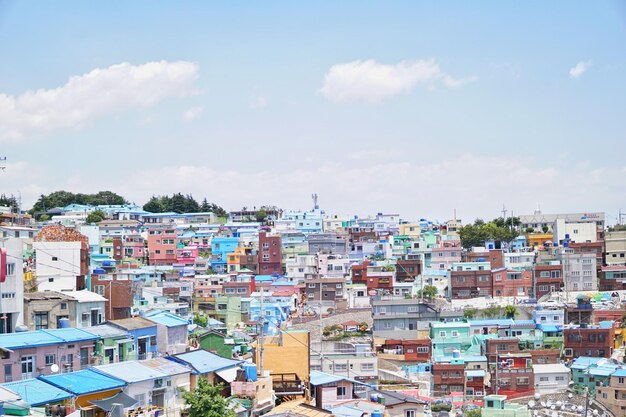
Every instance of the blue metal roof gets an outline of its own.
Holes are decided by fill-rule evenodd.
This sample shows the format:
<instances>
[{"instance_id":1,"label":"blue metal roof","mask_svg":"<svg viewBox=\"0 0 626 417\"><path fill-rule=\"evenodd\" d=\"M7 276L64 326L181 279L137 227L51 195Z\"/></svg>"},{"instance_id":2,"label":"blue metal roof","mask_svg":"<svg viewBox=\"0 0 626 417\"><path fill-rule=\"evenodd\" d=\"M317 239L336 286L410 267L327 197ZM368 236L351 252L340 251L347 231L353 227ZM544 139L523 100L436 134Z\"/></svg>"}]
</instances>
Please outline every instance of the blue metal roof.
<instances>
[{"instance_id":1,"label":"blue metal roof","mask_svg":"<svg viewBox=\"0 0 626 417\"><path fill-rule=\"evenodd\" d=\"M363 384L359 382L346 377L330 374L319 371L312 371L310 374L310 384L316 386L339 382L340 381L348 381L354 383Z\"/></svg>"},{"instance_id":2,"label":"blue metal roof","mask_svg":"<svg viewBox=\"0 0 626 417\"><path fill-rule=\"evenodd\" d=\"M194 374L202 374L220 371L221 370L231 368L237 366L244 361L241 361L224 358L205 350L200 349L175 355L167 358L175 361L188 364L195 370Z\"/></svg>"},{"instance_id":3,"label":"blue metal roof","mask_svg":"<svg viewBox=\"0 0 626 417\"><path fill-rule=\"evenodd\" d=\"M590 375L599 376L608 376L614 373L616 369L614 368L596 367L598 368L592 368L588 371Z\"/></svg>"},{"instance_id":4,"label":"blue metal roof","mask_svg":"<svg viewBox=\"0 0 626 417\"><path fill-rule=\"evenodd\" d=\"M601 360L605 358L593 357L588 357L584 356L576 359L574 361L570 367L572 369L585 369L590 366L596 364Z\"/></svg>"},{"instance_id":5,"label":"blue metal roof","mask_svg":"<svg viewBox=\"0 0 626 417\"><path fill-rule=\"evenodd\" d=\"M156 311L146 315L146 318L150 320L159 324L165 325L166 327L170 327L185 326L189 325L189 321L177 315L164 311Z\"/></svg>"},{"instance_id":6,"label":"blue metal roof","mask_svg":"<svg viewBox=\"0 0 626 417\"><path fill-rule=\"evenodd\" d=\"M74 342L99 339L99 336L80 329L72 328L65 328L63 329L40 330L24 332L0 334L0 347L7 349L16 349L28 347Z\"/></svg>"},{"instance_id":7,"label":"blue metal roof","mask_svg":"<svg viewBox=\"0 0 626 417\"><path fill-rule=\"evenodd\" d=\"M619 377L626 377L626 369L617 369L612 375L612 376Z\"/></svg>"},{"instance_id":8,"label":"blue metal roof","mask_svg":"<svg viewBox=\"0 0 626 417\"><path fill-rule=\"evenodd\" d=\"M90 369L82 370L81 371L37 377L41 380L56 386L76 395L81 395L124 387L127 384L121 380L95 371Z\"/></svg>"},{"instance_id":9,"label":"blue metal roof","mask_svg":"<svg viewBox=\"0 0 626 417\"><path fill-rule=\"evenodd\" d=\"M73 397L70 393L50 384L38 379L28 379L2 384L2 386L20 395L23 400L33 407L50 403L54 403Z\"/></svg>"},{"instance_id":10,"label":"blue metal roof","mask_svg":"<svg viewBox=\"0 0 626 417\"><path fill-rule=\"evenodd\" d=\"M484 377L486 373L485 370L467 370L466 372L466 376L469 377Z\"/></svg>"},{"instance_id":11,"label":"blue metal roof","mask_svg":"<svg viewBox=\"0 0 626 417\"><path fill-rule=\"evenodd\" d=\"M559 326L547 324L542 324L541 323L540 328L544 333L547 332L562 332L562 328Z\"/></svg>"}]
</instances>

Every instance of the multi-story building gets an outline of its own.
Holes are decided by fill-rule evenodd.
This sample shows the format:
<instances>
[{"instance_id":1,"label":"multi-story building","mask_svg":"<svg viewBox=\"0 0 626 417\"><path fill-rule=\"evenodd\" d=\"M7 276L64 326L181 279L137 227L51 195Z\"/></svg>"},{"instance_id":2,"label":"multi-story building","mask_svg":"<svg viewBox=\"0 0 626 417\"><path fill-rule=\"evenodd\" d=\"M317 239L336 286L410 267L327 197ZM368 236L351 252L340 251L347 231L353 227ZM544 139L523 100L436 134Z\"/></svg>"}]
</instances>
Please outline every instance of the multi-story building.
<instances>
[{"instance_id":1,"label":"multi-story building","mask_svg":"<svg viewBox=\"0 0 626 417\"><path fill-rule=\"evenodd\" d=\"M564 354L565 358L576 358L582 356L589 356L610 358L615 344L615 332L611 323L611 326L590 326L586 325L564 328Z\"/></svg>"},{"instance_id":2,"label":"multi-story building","mask_svg":"<svg viewBox=\"0 0 626 417\"><path fill-rule=\"evenodd\" d=\"M432 365L433 379L433 394L437 397L441 397L455 393L463 393L465 390L465 365L462 363L436 363Z\"/></svg>"},{"instance_id":3,"label":"multi-story building","mask_svg":"<svg viewBox=\"0 0 626 417\"><path fill-rule=\"evenodd\" d=\"M533 288L536 293L532 296L538 300L545 295L555 292L560 291L563 286L563 280L562 265L556 261L551 262L551 263L543 265L536 265L534 268L534 281Z\"/></svg>"},{"instance_id":4,"label":"multi-story building","mask_svg":"<svg viewBox=\"0 0 626 417\"><path fill-rule=\"evenodd\" d=\"M557 256L563 266L564 289L567 291L593 291L597 290L597 282L596 255L589 253L574 253L572 249L568 248L563 248L557 251Z\"/></svg>"},{"instance_id":5,"label":"multi-story building","mask_svg":"<svg viewBox=\"0 0 626 417\"><path fill-rule=\"evenodd\" d=\"M309 254L314 255L319 253L336 254L347 254L347 240L345 236L334 233L316 233L308 235L307 239L309 247Z\"/></svg>"},{"instance_id":6,"label":"multi-story building","mask_svg":"<svg viewBox=\"0 0 626 417\"><path fill-rule=\"evenodd\" d=\"M376 382L378 378L378 362L376 353L371 350L358 350L354 349L348 350L344 349L340 351L323 351L323 354L311 352L311 371L320 371L339 376L344 376L365 383L371 384Z\"/></svg>"},{"instance_id":7,"label":"multi-story building","mask_svg":"<svg viewBox=\"0 0 626 417\"><path fill-rule=\"evenodd\" d=\"M606 264L609 266L626 266L626 230L623 226L618 230L606 232L605 239L605 254Z\"/></svg>"},{"instance_id":8,"label":"multi-story building","mask_svg":"<svg viewBox=\"0 0 626 417\"><path fill-rule=\"evenodd\" d=\"M489 262L492 269L504 268L504 254L503 250L499 249L487 249L483 247L479 247L477 248L473 248L473 250L464 254L464 262Z\"/></svg>"},{"instance_id":9,"label":"multi-story building","mask_svg":"<svg viewBox=\"0 0 626 417\"><path fill-rule=\"evenodd\" d=\"M418 276L422 273L422 267L420 259L397 259L395 266L395 278L396 282L414 282Z\"/></svg>"},{"instance_id":10,"label":"multi-story building","mask_svg":"<svg viewBox=\"0 0 626 417\"><path fill-rule=\"evenodd\" d=\"M377 349L378 358L385 360L391 360L407 362L427 362L431 360L431 339L412 340L386 339Z\"/></svg>"},{"instance_id":11,"label":"multi-story building","mask_svg":"<svg viewBox=\"0 0 626 417\"><path fill-rule=\"evenodd\" d=\"M608 408L616 416L626 415L626 369L619 369L613 372L607 384L597 385L596 390L595 399Z\"/></svg>"},{"instance_id":12,"label":"multi-story building","mask_svg":"<svg viewBox=\"0 0 626 417\"><path fill-rule=\"evenodd\" d=\"M171 226L155 226L148 228L148 259L149 265L171 265L176 263L176 256L177 242L176 229Z\"/></svg>"},{"instance_id":13,"label":"multi-story building","mask_svg":"<svg viewBox=\"0 0 626 417\"><path fill-rule=\"evenodd\" d=\"M75 309L76 300L68 295L60 292L50 291L45 291L41 292L35 292L25 293L23 297L24 301L24 316L26 319L23 324L31 330L50 329L62 328L61 319L67 319L69 327L76 327L76 307Z\"/></svg>"},{"instance_id":14,"label":"multi-story building","mask_svg":"<svg viewBox=\"0 0 626 417\"><path fill-rule=\"evenodd\" d=\"M603 266L600 271L599 280L600 291L607 291L622 290L626 289L626 266Z\"/></svg>"},{"instance_id":15,"label":"multi-story building","mask_svg":"<svg viewBox=\"0 0 626 417\"><path fill-rule=\"evenodd\" d=\"M375 296L372 300L373 332L375 338L389 339L413 340L418 338L418 331L427 331L429 321L433 320L435 321L439 320L439 312L434 306L419 300L393 296Z\"/></svg>"},{"instance_id":16,"label":"multi-story building","mask_svg":"<svg viewBox=\"0 0 626 417\"><path fill-rule=\"evenodd\" d=\"M23 302L24 290L23 250L24 243L22 239L18 238L0 239L0 295L1 299L0 308L0 334L5 333L10 333L15 331L16 327L28 320L24 318L24 306Z\"/></svg>"},{"instance_id":17,"label":"multi-story building","mask_svg":"<svg viewBox=\"0 0 626 417\"><path fill-rule=\"evenodd\" d=\"M447 270L451 268L453 264L461 261L462 250L461 243L462 242L458 241L444 241L440 242L439 246L432 249L431 266L436 269Z\"/></svg>"},{"instance_id":18,"label":"multi-story building","mask_svg":"<svg viewBox=\"0 0 626 417\"><path fill-rule=\"evenodd\" d=\"M532 271L528 270L505 269L492 270L492 293L494 297L527 297L533 293L533 284Z\"/></svg>"},{"instance_id":19,"label":"multi-story building","mask_svg":"<svg viewBox=\"0 0 626 417\"><path fill-rule=\"evenodd\" d=\"M490 296L492 295L492 285L491 268L489 262L459 262L451 264L451 269L448 273L449 279L449 294L452 299L463 299Z\"/></svg>"},{"instance_id":20,"label":"multi-story building","mask_svg":"<svg viewBox=\"0 0 626 417\"><path fill-rule=\"evenodd\" d=\"M307 303L312 305L317 304L328 310L329 308L335 311L345 309L347 306L346 297L344 292L346 283L344 278L323 278L316 275L311 276L306 278L305 281L306 288L304 290Z\"/></svg>"},{"instance_id":21,"label":"multi-story building","mask_svg":"<svg viewBox=\"0 0 626 417\"><path fill-rule=\"evenodd\" d=\"M523 215L519 216L521 229L524 230L531 228L538 232L544 230L553 231L556 226L556 221L561 219L566 223L589 223L595 225L597 231L603 231L605 227L605 213L599 212L577 213L545 214L538 210L537 210L531 215ZM558 242L558 237L554 240Z\"/></svg>"},{"instance_id":22,"label":"multi-story building","mask_svg":"<svg viewBox=\"0 0 626 417\"><path fill-rule=\"evenodd\" d=\"M432 347L433 357L446 356L452 356L455 351L464 352L471 346L472 337L470 334L470 324L466 322L434 322L430 321L430 337L432 341Z\"/></svg>"},{"instance_id":23,"label":"multi-story building","mask_svg":"<svg viewBox=\"0 0 626 417\"><path fill-rule=\"evenodd\" d=\"M92 274L91 281L93 292L105 298L104 312L106 320L122 319L131 317L131 313L135 291L133 286L133 282L127 274Z\"/></svg>"},{"instance_id":24,"label":"multi-story building","mask_svg":"<svg viewBox=\"0 0 626 417\"><path fill-rule=\"evenodd\" d=\"M268 235L266 232L259 232L259 248L258 257L259 267L258 269L260 274L267 275L277 274L281 275L283 274L282 261L282 250L281 237Z\"/></svg>"}]
</instances>

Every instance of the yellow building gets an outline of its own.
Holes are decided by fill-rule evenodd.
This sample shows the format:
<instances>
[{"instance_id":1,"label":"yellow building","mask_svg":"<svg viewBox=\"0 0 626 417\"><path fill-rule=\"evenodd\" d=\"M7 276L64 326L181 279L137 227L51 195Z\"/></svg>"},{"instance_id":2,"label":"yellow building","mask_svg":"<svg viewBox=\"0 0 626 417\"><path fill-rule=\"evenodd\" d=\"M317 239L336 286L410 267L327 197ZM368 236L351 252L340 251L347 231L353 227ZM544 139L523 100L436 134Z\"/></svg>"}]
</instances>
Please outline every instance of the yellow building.
<instances>
[{"instance_id":1,"label":"yellow building","mask_svg":"<svg viewBox=\"0 0 626 417\"><path fill-rule=\"evenodd\" d=\"M309 350L310 342L310 333L306 330L283 330L278 336L266 337L264 344L264 371L268 372L272 375L285 374L296 374L301 381L309 381L310 352ZM255 362L260 369L260 348L257 341L255 348L256 355Z\"/></svg>"},{"instance_id":2,"label":"yellow building","mask_svg":"<svg viewBox=\"0 0 626 417\"><path fill-rule=\"evenodd\" d=\"M530 247L543 246L546 241L552 242L553 238L553 234L549 233L530 233L526 235L527 245Z\"/></svg>"}]
</instances>

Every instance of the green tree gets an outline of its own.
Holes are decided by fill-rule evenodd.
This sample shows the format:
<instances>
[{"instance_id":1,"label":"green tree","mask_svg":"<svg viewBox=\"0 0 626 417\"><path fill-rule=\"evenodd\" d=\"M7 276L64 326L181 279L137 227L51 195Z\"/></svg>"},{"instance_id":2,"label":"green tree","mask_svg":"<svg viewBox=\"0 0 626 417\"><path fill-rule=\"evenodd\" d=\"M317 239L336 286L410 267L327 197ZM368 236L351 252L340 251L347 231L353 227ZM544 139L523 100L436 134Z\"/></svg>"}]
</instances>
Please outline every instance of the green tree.
<instances>
[{"instance_id":1,"label":"green tree","mask_svg":"<svg viewBox=\"0 0 626 417\"><path fill-rule=\"evenodd\" d=\"M516 307L512 305L507 305L504 310L505 316L508 318L515 318L517 311Z\"/></svg>"},{"instance_id":2,"label":"green tree","mask_svg":"<svg viewBox=\"0 0 626 417\"><path fill-rule=\"evenodd\" d=\"M86 219L86 223L88 224L97 223L105 219L106 218L106 214L101 210L95 210L88 215Z\"/></svg>"},{"instance_id":3,"label":"green tree","mask_svg":"<svg viewBox=\"0 0 626 417\"><path fill-rule=\"evenodd\" d=\"M464 416L467 417L481 417L482 413L482 412L480 408L474 408L476 409L469 410L465 412Z\"/></svg>"},{"instance_id":4,"label":"green tree","mask_svg":"<svg viewBox=\"0 0 626 417\"><path fill-rule=\"evenodd\" d=\"M16 213L19 209L19 205L16 197L12 195L10 196L4 195L6 194L1 194L0 197L0 206L11 207L11 211Z\"/></svg>"},{"instance_id":5,"label":"green tree","mask_svg":"<svg viewBox=\"0 0 626 417\"><path fill-rule=\"evenodd\" d=\"M113 205L126 204L127 202L122 196L110 191L100 191L94 194L84 194L80 193L76 194L62 190L53 192L47 195L41 194L39 198L35 203L29 212L33 215L43 212L56 207L64 207L71 204L94 205Z\"/></svg>"},{"instance_id":6,"label":"green tree","mask_svg":"<svg viewBox=\"0 0 626 417\"><path fill-rule=\"evenodd\" d=\"M432 299L436 296L438 292L437 288L433 285L427 285L422 289L424 290L420 290L421 296L428 299Z\"/></svg>"},{"instance_id":7,"label":"green tree","mask_svg":"<svg viewBox=\"0 0 626 417\"><path fill-rule=\"evenodd\" d=\"M543 225L542 228L543 233L548 233L549 227L547 225Z\"/></svg>"},{"instance_id":8,"label":"green tree","mask_svg":"<svg viewBox=\"0 0 626 417\"><path fill-rule=\"evenodd\" d=\"M268 215L266 211L263 209L259 209L255 214L256 221L259 222L263 223L267 219Z\"/></svg>"},{"instance_id":9,"label":"green tree","mask_svg":"<svg viewBox=\"0 0 626 417\"><path fill-rule=\"evenodd\" d=\"M483 309L481 313L483 317L490 318L494 318L501 317L502 315L502 309L500 306L494 305Z\"/></svg>"},{"instance_id":10,"label":"green tree","mask_svg":"<svg viewBox=\"0 0 626 417\"><path fill-rule=\"evenodd\" d=\"M487 240L493 240L507 243L516 238L519 234L517 228L521 221L516 217L504 219L500 217L493 220L487 223L480 219L476 219L473 224L469 224L460 228L459 234L463 248L469 249L474 246L483 246Z\"/></svg>"},{"instance_id":11,"label":"green tree","mask_svg":"<svg viewBox=\"0 0 626 417\"><path fill-rule=\"evenodd\" d=\"M236 415L232 409L229 410L230 400L222 396L221 392L223 388L223 384L213 385L204 377L200 377L196 388L190 391L185 391L182 395L188 407L189 417L235 417Z\"/></svg>"},{"instance_id":12,"label":"green tree","mask_svg":"<svg viewBox=\"0 0 626 417\"><path fill-rule=\"evenodd\" d=\"M164 210L161 199L160 198L153 195L147 203L143 205L143 210L153 213L162 213Z\"/></svg>"},{"instance_id":13,"label":"green tree","mask_svg":"<svg viewBox=\"0 0 626 417\"><path fill-rule=\"evenodd\" d=\"M471 319L475 318L478 312L478 309L471 307L466 307L463 311L464 318Z\"/></svg>"},{"instance_id":14,"label":"green tree","mask_svg":"<svg viewBox=\"0 0 626 417\"><path fill-rule=\"evenodd\" d=\"M199 313L196 313L193 318L193 323L199 326L200 327L206 328L208 325L208 317L204 315L200 315Z\"/></svg>"}]
</instances>

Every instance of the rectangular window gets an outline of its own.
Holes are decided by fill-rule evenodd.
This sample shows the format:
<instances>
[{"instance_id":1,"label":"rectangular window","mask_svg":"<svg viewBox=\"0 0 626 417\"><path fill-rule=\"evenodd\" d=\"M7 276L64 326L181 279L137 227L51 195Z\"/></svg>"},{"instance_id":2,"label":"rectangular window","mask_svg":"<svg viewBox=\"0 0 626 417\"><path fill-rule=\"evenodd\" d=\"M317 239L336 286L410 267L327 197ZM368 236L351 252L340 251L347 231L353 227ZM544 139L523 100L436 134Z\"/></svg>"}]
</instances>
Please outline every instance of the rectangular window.
<instances>
[{"instance_id":1,"label":"rectangular window","mask_svg":"<svg viewBox=\"0 0 626 417\"><path fill-rule=\"evenodd\" d=\"M52 365L56 363L56 355L54 354L46 354L45 357L45 365L48 366Z\"/></svg>"},{"instance_id":2,"label":"rectangular window","mask_svg":"<svg viewBox=\"0 0 626 417\"><path fill-rule=\"evenodd\" d=\"M416 417L416 410L405 410L405 417Z\"/></svg>"},{"instance_id":3,"label":"rectangular window","mask_svg":"<svg viewBox=\"0 0 626 417\"><path fill-rule=\"evenodd\" d=\"M347 369L347 364L337 364L337 362L334 366L334 370L337 371L346 371Z\"/></svg>"},{"instance_id":4,"label":"rectangular window","mask_svg":"<svg viewBox=\"0 0 626 417\"><path fill-rule=\"evenodd\" d=\"M346 395L346 387L342 386L338 387L337 388L337 397L345 397Z\"/></svg>"},{"instance_id":5,"label":"rectangular window","mask_svg":"<svg viewBox=\"0 0 626 417\"><path fill-rule=\"evenodd\" d=\"M446 331L440 331L439 333L439 337L444 338L446 337Z\"/></svg>"},{"instance_id":6,"label":"rectangular window","mask_svg":"<svg viewBox=\"0 0 626 417\"><path fill-rule=\"evenodd\" d=\"M35 330L46 329L48 329L48 312L35 312L34 320L35 324Z\"/></svg>"},{"instance_id":7,"label":"rectangular window","mask_svg":"<svg viewBox=\"0 0 626 417\"><path fill-rule=\"evenodd\" d=\"M361 371L373 371L374 369L374 364L372 363L362 363L360 367Z\"/></svg>"}]
</instances>

